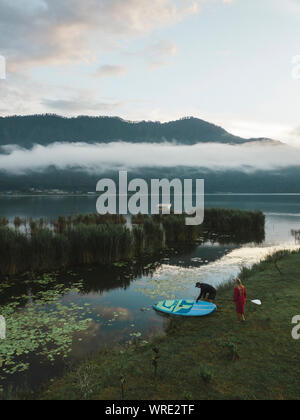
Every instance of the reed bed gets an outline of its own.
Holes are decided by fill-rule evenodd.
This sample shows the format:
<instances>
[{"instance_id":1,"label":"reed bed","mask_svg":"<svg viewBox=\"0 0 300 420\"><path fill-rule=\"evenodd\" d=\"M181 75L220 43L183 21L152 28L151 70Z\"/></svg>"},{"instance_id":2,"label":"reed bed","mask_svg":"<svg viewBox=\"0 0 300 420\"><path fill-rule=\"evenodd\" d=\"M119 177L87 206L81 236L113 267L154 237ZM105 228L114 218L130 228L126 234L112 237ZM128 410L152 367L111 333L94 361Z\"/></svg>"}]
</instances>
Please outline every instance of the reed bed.
<instances>
[{"instance_id":1,"label":"reed bed","mask_svg":"<svg viewBox=\"0 0 300 420\"><path fill-rule=\"evenodd\" d=\"M90 226L81 224L67 230L62 233L57 233L52 230L46 228L33 230L30 235L4 227L0 227L0 275L14 275L29 271L36 271L41 272L71 266L90 264L107 264L129 258L133 256L133 233L127 228L120 225L96 225Z\"/></svg>"},{"instance_id":2,"label":"reed bed","mask_svg":"<svg viewBox=\"0 0 300 420\"><path fill-rule=\"evenodd\" d=\"M217 231L219 233L228 233L232 234L246 232L244 233L255 232L264 232L265 228L265 215L260 210L254 211L247 211L235 209L212 208L205 211L205 216L204 225L206 229L211 230Z\"/></svg>"},{"instance_id":3,"label":"reed bed","mask_svg":"<svg viewBox=\"0 0 300 420\"><path fill-rule=\"evenodd\" d=\"M153 217L139 215L132 218L132 230L126 226L126 218L122 216L110 215L104 216L96 215L79 215L67 217L62 216L55 220L48 221L42 218L38 220L27 220L16 217L13 222L15 229L11 229L7 219L0 217L0 275L14 275L30 271L44 272L50 270L79 265L98 264L111 264L119 261L131 259L145 255L155 255L167 247L195 242L207 231L233 235L241 233L248 237L252 235L264 232L265 218L262 212L250 212L226 209L208 209L205 214L205 223L200 226L185 226L185 215L157 215Z\"/></svg>"}]
</instances>

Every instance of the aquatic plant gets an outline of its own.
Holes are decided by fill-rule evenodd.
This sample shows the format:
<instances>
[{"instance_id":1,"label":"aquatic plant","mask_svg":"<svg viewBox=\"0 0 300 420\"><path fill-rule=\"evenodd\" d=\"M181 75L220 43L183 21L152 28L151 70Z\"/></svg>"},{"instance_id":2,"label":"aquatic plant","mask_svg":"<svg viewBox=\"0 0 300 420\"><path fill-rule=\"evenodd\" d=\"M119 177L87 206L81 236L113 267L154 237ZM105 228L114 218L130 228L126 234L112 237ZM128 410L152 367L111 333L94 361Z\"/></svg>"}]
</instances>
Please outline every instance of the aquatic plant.
<instances>
[{"instance_id":1,"label":"aquatic plant","mask_svg":"<svg viewBox=\"0 0 300 420\"><path fill-rule=\"evenodd\" d=\"M58 233L48 229L38 229L36 224L31 223L31 235L4 227L0 227L0 274L5 275L13 275L28 271L37 271L41 272L73 265L88 264L107 264L124 259L130 258L133 254L133 235L131 231L122 225L98 225L90 226L82 224L67 230L63 233Z\"/></svg>"},{"instance_id":2,"label":"aquatic plant","mask_svg":"<svg viewBox=\"0 0 300 420\"><path fill-rule=\"evenodd\" d=\"M20 228L20 227L23 223L23 220L19 217L15 217L13 222L16 230Z\"/></svg>"},{"instance_id":3,"label":"aquatic plant","mask_svg":"<svg viewBox=\"0 0 300 420\"><path fill-rule=\"evenodd\" d=\"M8 219L4 217L0 217L0 226L8 226L9 222L9 221Z\"/></svg>"},{"instance_id":4,"label":"aquatic plant","mask_svg":"<svg viewBox=\"0 0 300 420\"><path fill-rule=\"evenodd\" d=\"M150 217L148 215L138 214L136 215L132 215L131 219L131 223L134 225L143 225L145 221L149 219ZM153 220L154 220L154 215L153 218L152 216Z\"/></svg>"},{"instance_id":5,"label":"aquatic plant","mask_svg":"<svg viewBox=\"0 0 300 420\"><path fill-rule=\"evenodd\" d=\"M1 381L7 376L26 371L30 368L30 359L26 359L30 354L34 354L49 362L53 362L58 357L66 359L71 351L74 333L86 331L92 322L87 316L87 312L77 305L73 304L66 306L59 301L65 290L63 285L58 285L54 288L46 291L41 290L34 295L23 295L11 302L1 306L1 314L6 318L7 339L1 342L0 351L0 392L1 390ZM41 284L46 285L53 281L48 275L41 279ZM78 290L75 287L70 292Z\"/></svg>"},{"instance_id":6,"label":"aquatic plant","mask_svg":"<svg viewBox=\"0 0 300 420\"><path fill-rule=\"evenodd\" d=\"M77 214L74 218L70 217L69 220L69 225L77 225L81 224L90 225L111 224L121 224L125 225L127 222L125 215L111 214L102 215L94 213L96 214L89 214L83 215Z\"/></svg>"},{"instance_id":7,"label":"aquatic plant","mask_svg":"<svg viewBox=\"0 0 300 420\"><path fill-rule=\"evenodd\" d=\"M216 232L220 234L230 234L231 236L235 235L242 238L245 237L249 243L249 239L252 235L254 241L257 237L258 241L264 238L265 220L265 215L260 211L249 211L234 209L215 208L205 209L204 228L211 232Z\"/></svg>"},{"instance_id":8,"label":"aquatic plant","mask_svg":"<svg viewBox=\"0 0 300 420\"><path fill-rule=\"evenodd\" d=\"M197 226L186 226L186 215L172 215L168 216L161 216L162 223L166 236L166 242L169 247L177 243L189 243L198 240L203 230L203 225Z\"/></svg>"},{"instance_id":9,"label":"aquatic plant","mask_svg":"<svg viewBox=\"0 0 300 420\"><path fill-rule=\"evenodd\" d=\"M228 235L226 241L233 237L237 238L243 236L247 242L263 237L265 219L263 213L226 209L207 209L205 215L205 221L203 226L185 226L185 215L159 215L152 217L138 215L134 220L139 222L130 229L126 227L126 217L116 215L79 215L66 217L61 216L56 220L51 220L50 225L42 217L39 221L14 218L15 229L10 229L7 225L8 221L4 218L0 218L0 275L14 275L28 271L44 271L71 266L90 264L110 264L147 255L157 255L166 247L172 248L181 244L185 246L203 238L204 232L215 232ZM25 231L19 229L23 222Z\"/></svg>"},{"instance_id":10,"label":"aquatic plant","mask_svg":"<svg viewBox=\"0 0 300 420\"><path fill-rule=\"evenodd\" d=\"M124 400L125 396L125 392L126 380L125 376L123 374L120 376L121 392L121 399Z\"/></svg>"},{"instance_id":11,"label":"aquatic plant","mask_svg":"<svg viewBox=\"0 0 300 420\"><path fill-rule=\"evenodd\" d=\"M68 231L66 235L71 245L71 252L70 259L72 264L107 264L129 258L132 256L133 246L133 236L131 231L126 227L119 225L105 225L87 226L82 224Z\"/></svg>"},{"instance_id":12,"label":"aquatic plant","mask_svg":"<svg viewBox=\"0 0 300 420\"><path fill-rule=\"evenodd\" d=\"M29 239L25 235L21 233L10 229L6 227L0 227L0 274L4 275L9 274L13 275L19 272L25 272L28 267L28 262L29 248L28 244Z\"/></svg>"},{"instance_id":13,"label":"aquatic plant","mask_svg":"<svg viewBox=\"0 0 300 420\"><path fill-rule=\"evenodd\" d=\"M154 254L156 253L165 247L164 240L164 233L162 227L157 223L150 219L146 219L144 222L143 227L145 242L144 246L147 251L147 253Z\"/></svg>"},{"instance_id":14,"label":"aquatic plant","mask_svg":"<svg viewBox=\"0 0 300 420\"><path fill-rule=\"evenodd\" d=\"M137 258L138 257L142 256L145 252L145 236L143 227L139 226L134 226L132 231L134 240L134 254Z\"/></svg>"}]
</instances>

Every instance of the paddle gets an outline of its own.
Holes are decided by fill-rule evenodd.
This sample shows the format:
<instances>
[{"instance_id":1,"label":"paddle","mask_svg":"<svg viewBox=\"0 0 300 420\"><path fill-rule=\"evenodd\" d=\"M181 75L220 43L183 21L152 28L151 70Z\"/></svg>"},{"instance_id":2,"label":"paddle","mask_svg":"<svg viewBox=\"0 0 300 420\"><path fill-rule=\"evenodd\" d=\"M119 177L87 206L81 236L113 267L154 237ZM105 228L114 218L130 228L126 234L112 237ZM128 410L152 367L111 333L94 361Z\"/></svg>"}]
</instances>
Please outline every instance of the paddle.
<instances>
[{"instance_id":1,"label":"paddle","mask_svg":"<svg viewBox=\"0 0 300 420\"><path fill-rule=\"evenodd\" d=\"M256 305L261 306L262 304L261 300L255 299L257 300L255 300L248 301ZM219 301L229 302L233 302L232 300L226 299L219 299Z\"/></svg>"},{"instance_id":2,"label":"paddle","mask_svg":"<svg viewBox=\"0 0 300 420\"><path fill-rule=\"evenodd\" d=\"M261 301L257 299L258 300L252 300L249 302L256 304L256 305L261 306L262 304L262 302Z\"/></svg>"}]
</instances>

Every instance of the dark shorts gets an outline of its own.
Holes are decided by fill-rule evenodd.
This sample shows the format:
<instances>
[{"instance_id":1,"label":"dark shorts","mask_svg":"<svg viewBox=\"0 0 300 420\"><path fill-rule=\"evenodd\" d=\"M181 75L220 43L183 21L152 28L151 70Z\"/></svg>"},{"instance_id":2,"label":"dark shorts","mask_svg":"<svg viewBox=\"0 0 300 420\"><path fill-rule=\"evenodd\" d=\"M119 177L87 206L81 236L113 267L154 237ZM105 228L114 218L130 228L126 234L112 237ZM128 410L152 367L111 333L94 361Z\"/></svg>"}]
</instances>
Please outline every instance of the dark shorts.
<instances>
[{"instance_id":1,"label":"dark shorts","mask_svg":"<svg viewBox=\"0 0 300 420\"><path fill-rule=\"evenodd\" d=\"M212 292L207 292L202 294L201 297L204 298L211 300L215 300L216 298L216 296L217 292L215 291L210 291Z\"/></svg>"}]
</instances>

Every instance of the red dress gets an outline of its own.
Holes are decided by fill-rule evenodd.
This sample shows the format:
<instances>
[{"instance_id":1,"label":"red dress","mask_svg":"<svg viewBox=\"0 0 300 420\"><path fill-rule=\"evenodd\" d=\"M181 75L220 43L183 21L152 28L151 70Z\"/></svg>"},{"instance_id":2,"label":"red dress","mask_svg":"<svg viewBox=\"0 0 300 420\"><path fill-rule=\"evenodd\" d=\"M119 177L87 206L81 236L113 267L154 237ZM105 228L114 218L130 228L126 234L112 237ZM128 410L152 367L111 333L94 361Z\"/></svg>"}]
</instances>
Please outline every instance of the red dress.
<instances>
[{"instance_id":1,"label":"red dress","mask_svg":"<svg viewBox=\"0 0 300 420\"><path fill-rule=\"evenodd\" d=\"M246 287L245 289L244 285L240 291L239 287L235 287L234 292L234 301L236 305L236 312L239 314L244 315L245 313L246 295L247 297L246 291Z\"/></svg>"}]
</instances>

